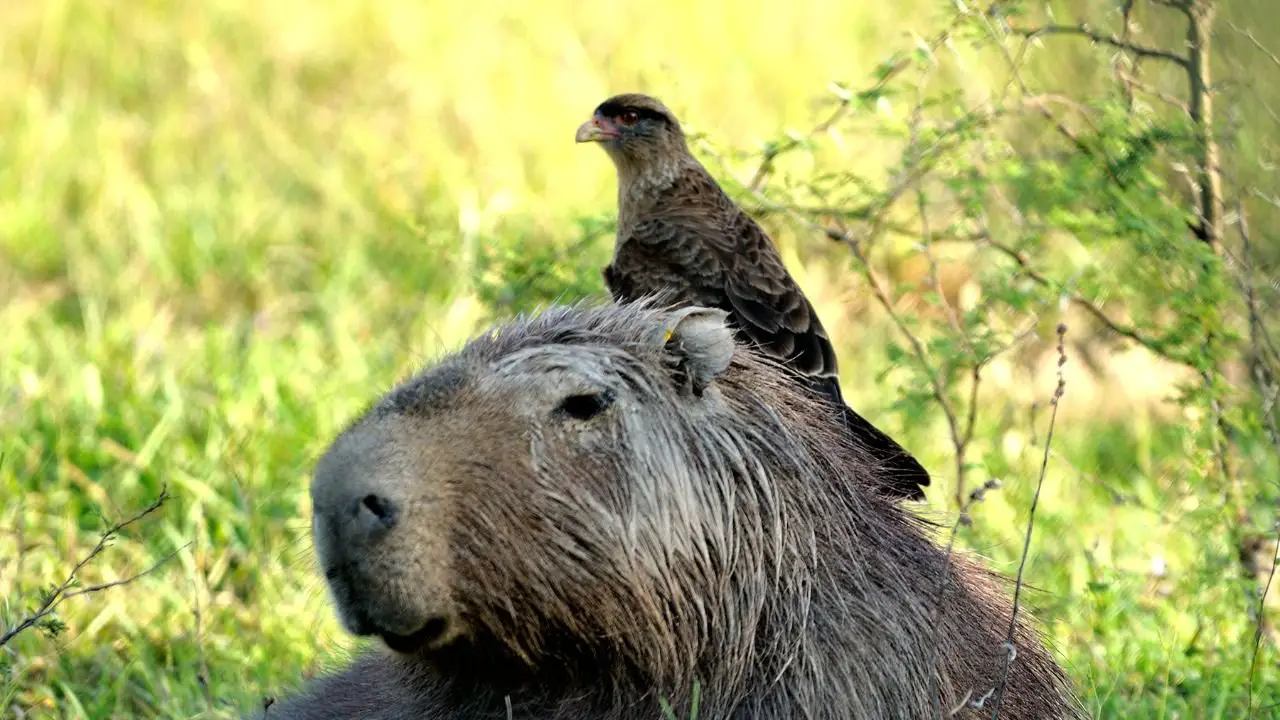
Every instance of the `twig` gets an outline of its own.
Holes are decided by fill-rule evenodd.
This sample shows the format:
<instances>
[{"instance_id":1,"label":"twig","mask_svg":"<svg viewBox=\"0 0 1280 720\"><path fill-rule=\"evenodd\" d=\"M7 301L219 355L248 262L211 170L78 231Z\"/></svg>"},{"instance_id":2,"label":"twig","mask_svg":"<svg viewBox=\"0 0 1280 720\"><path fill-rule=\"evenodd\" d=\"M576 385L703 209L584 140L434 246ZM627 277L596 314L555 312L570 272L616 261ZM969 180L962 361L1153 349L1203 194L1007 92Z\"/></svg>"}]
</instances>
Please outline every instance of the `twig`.
<instances>
[{"instance_id":1,"label":"twig","mask_svg":"<svg viewBox=\"0 0 1280 720\"><path fill-rule=\"evenodd\" d=\"M1252 240L1249 230L1248 218L1242 201L1237 200L1236 208L1237 220L1236 224L1241 240L1242 261L1239 273L1245 275L1242 279L1247 308L1251 343L1253 347L1253 378L1256 387L1262 397L1261 412L1263 423L1275 448L1276 458L1280 461L1280 430L1276 418L1276 404L1280 394L1280 384L1276 383L1275 374L1268 365L1265 351L1270 339L1257 307L1257 299L1250 277L1253 269ZM1265 602L1280 563L1280 534L1278 535L1270 569L1259 592L1249 676L1247 680L1247 706L1249 710L1249 719L1253 717L1254 684L1264 631L1266 625ZM1280 519L1276 520L1276 530L1280 533Z\"/></svg>"},{"instance_id":2,"label":"twig","mask_svg":"<svg viewBox=\"0 0 1280 720\"><path fill-rule=\"evenodd\" d=\"M1042 35L1074 35L1086 37L1095 42L1109 45L1141 57L1161 59L1187 68L1189 60L1185 57L1172 52L1128 42L1116 37L1101 34L1089 28L1087 24L1082 23L1074 26L1051 24L1034 28L1013 28L1012 31L1029 39L1033 39Z\"/></svg>"},{"instance_id":3,"label":"twig","mask_svg":"<svg viewBox=\"0 0 1280 720\"><path fill-rule=\"evenodd\" d=\"M1280 532L1277 533L1276 549L1273 555L1270 571L1258 597L1257 618L1254 635L1249 677L1247 683L1249 718L1253 718L1253 706L1254 684L1264 628L1265 608L1265 601L1280 562ZM1280 531L1280 521L1277 521L1276 528Z\"/></svg>"},{"instance_id":4,"label":"twig","mask_svg":"<svg viewBox=\"0 0 1280 720\"><path fill-rule=\"evenodd\" d=\"M956 519L951 528L944 558L944 566L936 591L934 601L931 605L933 618L932 623L936 631L938 627L938 614L944 605L945 593L948 586L950 572L952 564L951 559L954 553L954 545L961 526L968 526L973 523L969 512L973 506L985 499L987 493L1000 487L1000 482L992 477L982 485L970 492L967 501L961 505ZM938 684L941 674L935 670L933 676L935 707L941 715L941 690ZM939 643L933 643L935 665L940 658L936 651ZM970 695L966 694L965 703ZM949 714L955 714L954 710Z\"/></svg>"},{"instance_id":5,"label":"twig","mask_svg":"<svg viewBox=\"0 0 1280 720\"><path fill-rule=\"evenodd\" d=\"M128 584L154 571L178 554L185 546L171 553L150 567L134 575L123 579L86 587L73 591L68 590L76 582L78 573L90 562L102 552L110 541L126 528L132 525L159 509L168 498L167 490L163 487L157 499L141 511L124 521L113 525L101 535L98 542L88 555L78 562L60 585L48 593L35 611L12 627L0 636L0 648L19 634L36 625L49 616L66 600Z\"/></svg>"},{"instance_id":6,"label":"twig","mask_svg":"<svg viewBox=\"0 0 1280 720\"><path fill-rule=\"evenodd\" d=\"M906 236L915 234L888 219L888 214L904 196L935 168L948 152L962 144L961 133L986 127L996 120L1020 110L1034 110L1054 122L1058 130L1082 153L1092 157L1097 154L1087 146L1048 109L1049 103L1068 104L1083 114L1084 108L1068 98L1051 94L1027 95L1014 108L1005 106L993 108L984 103L967 111L961 118L938 130L930 145L917 151L915 162L901 169L888 188L869 201L849 209L822 208L808 208L784 205L770 200L757 188L749 183L743 188L763 209L775 211L795 210L794 214L827 216L837 220L849 219L861 221L867 227L858 234L865 239L877 237L887 228ZM840 241L846 233L840 233L822 230L830 239ZM1110 169L1110 163L1104 161L1104 165Z\"/></svg>"},{"instance_id":7,"label":"twig","mask_svg":"<svg viewBox=\"0 0 1280 720\"><path fill-rule=\"evenodd\" d=\"M1000 111L995 110L980 114L976 112L968 113L960 120L943 129L936 141L928 147L917 151L916 157L885 193L862 208L867 226L861 234L865 240L879 236L885 219L889 212L904 195L930 173L948 151L958 146L960 142L955 139L960 130L982 127L1001 115ZM828 233L829 238L838 239Z\"/></svg>"},{"instance_id":8,"label":"twig","mask_svg":"<svg viewBox=\"0 0 1280 720\"><path fill-rule=\"evenodd\" d=\"M780 202L765 197L758 192L749 196L752 202L743 205L754 218L766 218L778 215L791 216L803 216L809 218L837 218L845 220L860 220L866 216L866 211L861 208L846 209L833 207ZM935 245L947 242L971 243L981 238L976 234L964 234L935 229L933 233L933 241ZM882 231L904 237L914 237L918 231L907 223L884 218L880 224Z\"/></svg>"},{"instance_id":9,"label":"twig","mask_svg":"<svg viewBox=\"0 0 1280 720\"><path fill-rule=\"evenodd\" d=\"M1000 678L993 701L992 720L998 720L999 712L1007 682L1010 665L1016 656L1016 648L1014 639L1024 572L1034 525L1035 516L1046 473L1050 449L1060 403L1065 391L1065 379L1063 368L1067 360L1065 349L1065 336L1067 328L1064 322L1057 325L1058 345L1058 382L1051 400L1052 407L1040 472L1030 508L1022 552L1015 584L1011 616L1005 640L1006 654Z\"/></svg>"},{"instance_id":10,"label":"twig","mask_svg":"<svg viewBox=\"0 0 1280 720\"><path fill-rule=\"evenodd\" d=\"M1132 75L1119 69L1116 74L1125 84L1131 94L1135 90L1156 98L1178 110L1184 115L1190 116L1190 109L1188 104L1177 97L1149 85Z\"/></svg>"},{"instance_id":11,"label":"twig","mask_svg":"<svg viewBox=\"0 0 1280 720\"><path fill-rule=\"evenodd\" d=\"M1256 49L1270 59L1270 61L1280 67L1280 57L1263 45L1254 35L1251 30L1243 29L1235 25L1232 21L1228 20L1227 25L1234 31L1243 35L1253 44Z\"/></svg>"},{"instance_id":12,"label":"twig","mask_svg":"<svg viewBox=\"0 0 1280 720\"><path fill-rule=\"evenodd\" d=\"M193 603L196 635L195 640L198 653L199 667L197 678L209 712L213 712L214 708L210 683L210 676L204 644L203 625L203 620L201 608L201 595L205 585L203 577L199 576L199 583L195 577L192 581ZM198 556L194 560L194 568L197 572L203 573Z\"/></svg>"},{"instance_id":13,"label":"twig","mask_svg":"<svg viewBox=\"0 0 1280 720\"><path fill-rule=\"evenodd\" d=\"M1243 203L1237 200L1237 226L1241 239L1244 277L1241 284L1245 295L1251 342L1255 366L1253 374L1257 388L1263 399L1262 407L1264 424L1268 429L1275 447L1277 458L1280 459L1280 430L1277 426L1275 406L1280 387L1276 382L1276 373L1269 364L1268 359L1280 366L1280 353L1271 339L1258 307L1257 297L1249 277L1253 268L1252 242L1247 215Z\"/></svg>"}]
</instances>

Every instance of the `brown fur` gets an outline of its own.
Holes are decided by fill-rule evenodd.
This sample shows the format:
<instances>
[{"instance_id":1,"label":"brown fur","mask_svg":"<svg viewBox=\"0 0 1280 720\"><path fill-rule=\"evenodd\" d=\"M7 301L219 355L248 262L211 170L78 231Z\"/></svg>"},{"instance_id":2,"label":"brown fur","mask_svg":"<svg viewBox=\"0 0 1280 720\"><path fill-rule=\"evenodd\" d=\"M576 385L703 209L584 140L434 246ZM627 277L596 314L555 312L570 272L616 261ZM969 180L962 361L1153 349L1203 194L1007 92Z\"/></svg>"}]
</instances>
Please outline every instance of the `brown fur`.
<instances>
[{"instance_id":1,"label":"brown fur","mask_svg":"<svg viewBox=\"0 0 1280 720\"><path fill-rule=\"evenodd\" d=\"M987 717L1005 653L1002 646L1012 606L998 578L959 556L945 557L919 519L869 487L876 471L865 450L848 445L834 409L784 375L786 370L735 344L722 311L699 308L670 311L643 302L619 306L559 307L500 326L392 390L336 439L317 467L312 487L316 550L343 624L358 635L379 635L398 652L375 652L269 709L273 720L324 718L599 718L661 718L660 697L685 718L697 682L703 719L896 718ZM1064 674L1033 631L1020 621L1001 716L1010 720L1082 717ZM964 706L985 697L985 710Z\"/></svg>"}]
</instances>

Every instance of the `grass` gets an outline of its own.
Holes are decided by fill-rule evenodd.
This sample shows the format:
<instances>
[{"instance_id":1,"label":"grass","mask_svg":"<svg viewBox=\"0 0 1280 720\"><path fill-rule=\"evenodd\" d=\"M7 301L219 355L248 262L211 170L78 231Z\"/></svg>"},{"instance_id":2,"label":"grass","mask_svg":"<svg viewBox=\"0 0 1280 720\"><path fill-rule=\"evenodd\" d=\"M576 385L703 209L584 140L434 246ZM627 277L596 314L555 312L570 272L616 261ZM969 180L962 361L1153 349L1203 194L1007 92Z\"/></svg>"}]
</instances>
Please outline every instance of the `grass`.
<instances>
[{"instance_id":1,"label":"grass","mask_svg":"<svg viewBox=\"0 0 1280 720\"><path fill-rule=\"evenodd\" d=\"M573 146L571 131L603 96L626 87L652 90L721 146L750 147L784 127L809 125L814 100L832 78L860 82L880 58L932 29L936 3L776 3L752 15L725 1L622 5L563 0L539 4L335 0L331 3L143 0L126 5L70 0L33 0L0 7L0 492L0 614L8 626L94 545L107 520L122 521L167 487L173 500L113 544L84 572L85 585L124 578L175 552L174 560L129 586L75 599L58 611L67 628L55 639L30 631L0 652L0 708L32 717L82 718L230 716L342 659L356 644L338 629L309 551L307 485L312 462L347 419L393 382L502 314L504 257L577 238L576 220L612 209L612 172L599 150ZM1026 599L1099 717L1240 718L1251 650L1246 601L1225 576L1226 541L1201 532L1215 508L1190 505L1174 489L1188 440L1157 395L1121 396L1123 376L1088 395L1086 377L1069 364L1067 389L1026 572ZM960 542L1015 572L1046 418L1033 427L1018 413L1032 394L1047 400L1054 382L1027 383L1028 368L998 368L976 456L1005 486L982 502ZM948 455L937 419L903 428L870 370L885 367L886 324L845 300L866 291L788 239L786 256L839 338L848 395L939 470L933 512L946 511ZM609 238L590 235L572 256L556 256L574 293L596 292ZM1263 649L1254 691L1263 706L1280 704L1277 654ZM962 81L975 93L995 82L996 73L978 67ZM870 142L857 161L873 169L888 153ZM1137 499L1115 503L1109 487Z\"/></svg>"}]
</instances>

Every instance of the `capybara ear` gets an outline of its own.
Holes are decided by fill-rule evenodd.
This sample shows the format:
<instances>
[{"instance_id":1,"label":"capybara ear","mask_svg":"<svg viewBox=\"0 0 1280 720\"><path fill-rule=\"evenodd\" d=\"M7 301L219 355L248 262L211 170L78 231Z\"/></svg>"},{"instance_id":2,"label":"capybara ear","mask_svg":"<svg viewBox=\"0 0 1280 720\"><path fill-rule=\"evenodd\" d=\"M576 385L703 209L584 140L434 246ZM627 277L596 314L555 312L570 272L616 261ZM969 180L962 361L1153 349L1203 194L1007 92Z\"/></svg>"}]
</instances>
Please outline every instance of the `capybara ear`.
<instances>
[{"instance_id":1,"label":"capybara ear","mask_svg":"<svg viewBox=\"0 0 1280 720\"><path fill-rule=\"evenodd\" d=\"M690 306L674 311L668 315L663 327L663 351L677 360L677 369L686 376L694 394L698 395L729 367L735 348L734 334L727 324L728 313L724 310L695 306Z\"/></svg>"}]
</instances>

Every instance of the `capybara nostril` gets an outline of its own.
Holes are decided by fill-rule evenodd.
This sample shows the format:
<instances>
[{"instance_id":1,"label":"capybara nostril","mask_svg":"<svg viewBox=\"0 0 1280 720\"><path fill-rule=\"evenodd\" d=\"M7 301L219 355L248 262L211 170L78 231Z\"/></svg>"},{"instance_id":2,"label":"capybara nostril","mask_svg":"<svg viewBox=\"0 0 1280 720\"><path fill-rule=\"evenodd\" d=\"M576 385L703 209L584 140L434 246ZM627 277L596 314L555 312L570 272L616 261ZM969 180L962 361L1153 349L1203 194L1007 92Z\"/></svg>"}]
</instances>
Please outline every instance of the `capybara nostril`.
<instances>
[{"instance_id":1,"label":"capybara nostril","mask_svg":"<svg viewBox=\"0 0 1280 720\"><path fill-rule=\"evenodd\" d=\"M371 530L388 530L395 526L399 516L399 508L395 502L383 496L375 494L367 494L359 501L356 510L357 517L361 519L362 524Z\"/></svg>"},{"instance_id":2,"label":"capybara nostril","mask_svg":"<svg viewBox=\"0 0 1280 720\"><path fill-rule=\"evenodd\" d=\"M404 654L410 654L424 648L434 648L444 644L454 636L454 623L448 618L440 616L430 618L418 631L408 635L399 635L392 633L383 633L381 636L385 644L393 651Z\"/></svg>"}]
</instances>

